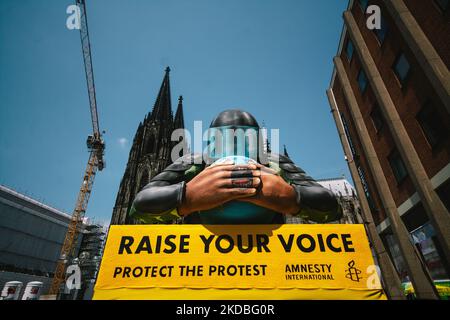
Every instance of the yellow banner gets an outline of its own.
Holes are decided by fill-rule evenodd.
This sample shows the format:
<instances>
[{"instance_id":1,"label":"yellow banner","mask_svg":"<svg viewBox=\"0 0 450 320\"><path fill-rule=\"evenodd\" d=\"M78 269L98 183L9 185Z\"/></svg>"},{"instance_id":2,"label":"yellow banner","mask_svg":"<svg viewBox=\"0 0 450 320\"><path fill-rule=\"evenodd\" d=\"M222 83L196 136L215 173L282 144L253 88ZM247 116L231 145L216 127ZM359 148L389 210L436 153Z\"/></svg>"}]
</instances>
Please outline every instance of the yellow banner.
<instances>
[{"instance_id":1,"label":"yellow banner","mask_svg":"<svg viewBox=\"0 0 450 320\"><path fill-rule=\"evenodd\" d=\"M95 288L94 299L385 299L363 225L302 225L155 225L111 226Z\"/></svg>"}]
</instances>

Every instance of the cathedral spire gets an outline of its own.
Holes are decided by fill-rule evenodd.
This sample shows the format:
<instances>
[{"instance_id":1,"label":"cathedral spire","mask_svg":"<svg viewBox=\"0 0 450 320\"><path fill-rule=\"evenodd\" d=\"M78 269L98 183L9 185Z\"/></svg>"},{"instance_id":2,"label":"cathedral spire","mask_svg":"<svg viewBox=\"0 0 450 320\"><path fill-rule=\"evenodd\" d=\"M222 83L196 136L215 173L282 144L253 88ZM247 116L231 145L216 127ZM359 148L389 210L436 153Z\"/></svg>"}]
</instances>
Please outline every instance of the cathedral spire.
<instances>
[{"instance_id":1,"label":"cathedral spire","mask_svg":"<svg viewBox=\"0 0 450 320\"><path fill-rule=\"evenodd\" d=\"M167 121L171 121L172 119L171 97L169 75L170 69L168 66L165 70L165 75L162 83L154 106L151 115L151 120Z\"/></svg>"},{"instance_id":2,"label":"cathedral spire","mask_svg":"<svg viewBox=\"0 0 450 320\"><path fill-rule=\"evenodd\" d=\"M178 105L175 116L174 123L174 129L178 129L180 128L184 129L184 122L183 109L182 100L183 102L183 98L180 94L178 101Z\"/></svg>"},{"instance_id":3,"label":"cathedral spire","mask_svg":"<svg viewBox=\"0 0 450 320\"><path fill-rule=\"evenodd\" d=\"M286 145L284 145L284 156L288 157L289 159L289 156L287 150Z\"/></svg>"}]
</instances>

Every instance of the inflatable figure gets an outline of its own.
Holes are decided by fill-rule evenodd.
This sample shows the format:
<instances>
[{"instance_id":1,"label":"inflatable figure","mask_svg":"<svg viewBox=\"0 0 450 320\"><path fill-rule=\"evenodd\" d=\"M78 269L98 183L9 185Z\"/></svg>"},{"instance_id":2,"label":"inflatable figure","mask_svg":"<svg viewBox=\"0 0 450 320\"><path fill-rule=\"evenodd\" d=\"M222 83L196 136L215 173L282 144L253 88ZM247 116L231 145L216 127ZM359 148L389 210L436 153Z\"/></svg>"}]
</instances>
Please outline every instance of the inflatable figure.
<instances>
[{"instance_id":1,"label":"inflatable figure","mask_svg":"<svg viewBox=\"0 0 450 320\"><path fill-rule=\"evenodd\" d=\"M334 194L316 182L286 156L269 153L265 154L265 161L261 161L261 141L253 141L259 139L259 126L255 118L247 112L239 110L226 110L219 114L210 124L211 146L206 158L201 154L192 154L181 157L150 181L136 196L129 214L143 223L171 223L182 218L183 223L192 224L278 224L285 223L285 215L292 215L320 223L338 220L343 214Z\"/></svg>"}]
</instances>

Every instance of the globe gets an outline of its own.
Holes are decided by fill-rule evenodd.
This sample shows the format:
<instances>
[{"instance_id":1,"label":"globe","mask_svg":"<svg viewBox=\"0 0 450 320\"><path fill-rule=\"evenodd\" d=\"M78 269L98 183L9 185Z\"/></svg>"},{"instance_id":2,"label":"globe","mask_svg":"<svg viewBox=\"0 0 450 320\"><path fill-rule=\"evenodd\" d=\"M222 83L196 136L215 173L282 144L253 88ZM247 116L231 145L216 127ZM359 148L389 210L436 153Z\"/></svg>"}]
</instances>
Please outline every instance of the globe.
<instances>
[{"instance_id":1,"label":"globe","mask_svg":"<svg viewBox=\"0 0 450 320\"><path fill-rule=\"evenodd\" d=\"M213 166L224 163L229 161L232 162L237 165L254 164L258 163L253 159L243 156L228 156L219 159L214 162L214 163L210 165Z\"/></svg>"},{"instance_id":2,"label":"globe","mask_svg":"<svg viewBox=\"0 0 450 320\"><path fill-rule=\"evenodd\" d=\"M272 223L274 216L278 213L269 209L252 204L253 203L238 201L230 201L218 207L204 211L199 212L199 216L202 224L268 224ZM242 156L227 156L216 161L211 165L213 166L224 163L228 161L233 161L234 164L240 165L258 163L253 159Z\"/></svg>"}]
</instances>

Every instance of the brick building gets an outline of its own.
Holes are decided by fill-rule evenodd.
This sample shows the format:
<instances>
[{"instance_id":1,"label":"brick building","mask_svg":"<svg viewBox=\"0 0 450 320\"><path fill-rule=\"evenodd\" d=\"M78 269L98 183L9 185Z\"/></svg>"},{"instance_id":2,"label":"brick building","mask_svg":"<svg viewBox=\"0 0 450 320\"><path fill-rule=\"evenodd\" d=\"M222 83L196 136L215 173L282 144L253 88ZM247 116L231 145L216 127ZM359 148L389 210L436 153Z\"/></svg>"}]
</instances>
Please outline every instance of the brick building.
<instances>
[{"instance_id":1,"label":"brick building","mask_svg":"<svg viewBox=\"0 0 450 320\"><path fill-rule=\"evenodd\" d=\"M343 13L344 25L334 66L331 83L327 93L331 108L360 201L364 215L382 241L397 272L392 279L398 276L402 282L411 281L418 296L422 298L435 298L437 294L432 281L450 278L450 77L448 69L450 62L450 6L448 0L350 0L347 11ZM379 7L380 28L370 29L366 21L374 18Z\"/></svg>"}]
</instances>

